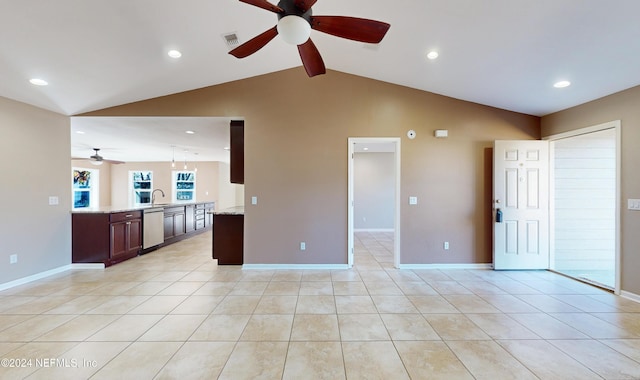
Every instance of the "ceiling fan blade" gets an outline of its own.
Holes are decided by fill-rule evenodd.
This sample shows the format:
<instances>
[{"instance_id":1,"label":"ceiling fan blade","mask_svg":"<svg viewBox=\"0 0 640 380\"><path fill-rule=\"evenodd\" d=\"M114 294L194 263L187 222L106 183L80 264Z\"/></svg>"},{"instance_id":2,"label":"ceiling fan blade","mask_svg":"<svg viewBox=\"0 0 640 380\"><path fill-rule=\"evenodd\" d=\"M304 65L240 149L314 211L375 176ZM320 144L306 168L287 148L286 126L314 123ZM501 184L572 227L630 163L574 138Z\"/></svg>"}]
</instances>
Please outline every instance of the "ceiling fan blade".
<instances>
[{"instance_id":1,"label":"ceiling fan blade","mask_svg":"<svg viewBox=\"0 0 640 380\"><path fill-rule=\"evenodd\" d=\"M274 38L278 35L277 26L274 27L257 36L234 49L228 53L238 58L244 58L258 51Z\"/></svg>"},{"instance_id":2,"label":"ceiling fan blade","mask_svg":"<svg viewBox=\"0 0 640 380\"><path fill-rule=\"evenodd\" d=\"M284 11L283 9L265 0L240 0L241 2L256 6L257 7L276 13L283 13Z\"/></svg>"},{"instance_id":3,"label":"ceiling fan blade","mask_svg":"<svg viewBox=\"0 0 640 380\"><path fill-rule=\"evenodd\" d=\"M308 11L317 1L318 0L295 0L295 5L298 9L304 13Z\"/></svg>"},{"instance_id":4,"label":"ceiling fan blade","mask_svg":"<svg viewBox=\"0 0 640 380\"><path fill-rule=\"evenodd\" d=\"M373 20L359 18L340 16L311 16L311 25L313 29L336 36L352 40L368 43L378 43L384 38L391 24Z\"/></svg>"},{"instance_id":5,"label":"ceiling fan blade","mask_svg":"<svg viewBox=\"0 0 640 380\"><path fill-rule=\"evenodd\" d=\"M325 74L326 70L325 65L321 56L318 50L310 38L306 43L297 46L304 66L307 73L310 78L317 75Z\"/></svg>"},{"instance_id":6,"label":"ceiling fan blade","mask_svg":"<svg viewBox=\"0 0 640 380\"><path fill-rule=\"evenodd\" d=\"M111 164L125 164L125 162L124 161L114 160L105 159L102 161L107 162Z\"/></svg>"}]
</instances>

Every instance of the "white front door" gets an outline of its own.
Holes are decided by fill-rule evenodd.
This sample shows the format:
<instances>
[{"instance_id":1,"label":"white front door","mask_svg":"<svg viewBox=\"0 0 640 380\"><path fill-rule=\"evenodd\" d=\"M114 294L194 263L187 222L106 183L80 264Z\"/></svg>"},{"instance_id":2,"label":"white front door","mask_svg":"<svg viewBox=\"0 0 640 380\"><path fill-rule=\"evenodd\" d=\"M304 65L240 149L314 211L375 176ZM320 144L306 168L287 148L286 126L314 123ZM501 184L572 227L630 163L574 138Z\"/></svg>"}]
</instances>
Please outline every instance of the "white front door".
<instances>
[{"instance_id":1,"label":"white front door","mask_svg":"<svg viewBox=\"0 0 640 380\"><path fill-rule=\"evenodd\" d=\"M549 146L548 141L524 140L522 141L495 141L494 146L494 250L493 254L494 270L514 269L549 269Z\"/></svg>"}]
</instances>

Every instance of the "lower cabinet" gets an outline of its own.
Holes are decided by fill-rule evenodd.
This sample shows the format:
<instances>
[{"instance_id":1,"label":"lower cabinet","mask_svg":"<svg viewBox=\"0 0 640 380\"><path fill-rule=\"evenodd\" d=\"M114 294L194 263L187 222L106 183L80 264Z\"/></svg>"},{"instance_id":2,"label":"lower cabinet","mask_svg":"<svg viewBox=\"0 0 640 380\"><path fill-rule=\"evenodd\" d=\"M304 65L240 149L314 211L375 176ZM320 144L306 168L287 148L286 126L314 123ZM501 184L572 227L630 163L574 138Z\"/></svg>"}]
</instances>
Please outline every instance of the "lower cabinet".
<instances>
[{"instance_id":1,"label":"lower cabinet","mask_svg":"<svg viewBox=\"0 0 640 380\"><path fill-rule=\"evenodd\" d=\"M206 203L205 205L204 203L205 213L205 217L204 219L205 223L205 227L209 227L213 225L213 213L215 209L215 204L213 203Z\"/></svg>"},{"instance_id":2,"label":"lower cabinet","mask_svg":"<svg viewBox=\"0 0 640 380\"><path fill-rule=\"evenodd\" d=\"M243 265L243 235L244 215L234 214L219 214L213 216L213 228L212 257L218 260L219 265Z\"/></svg>"},{"instance_id":3,"label":"lower cabinet","mask_svg":"<svg viewBox=\"0 0 640 380\"><path fill-rule=\"evenodd\" d=\"M131 220L132 221L110 223L110 259L117 261L121 261L136 256L139 251L142 247L141 233L142 227L141 219Z\"/></svg>"},{"instance_id":4,"label":"lower cabinet","mask_svg":"<svg viewBox=\"0 0 640 380\"><path fill-rule=\"evenodd\" d=\"M195 226L196 230L197 230L209 227L212 225L212 215L208 212L213 212L214 208L214 203L203 203L201 204L196 204L195 213Z\"/></svg>"},{"instance_id":5,"label":"lower cabinet","mask_svg":"<svg viewBox=\"0 0 640 380\"><path fill-rule=\"evenodd\" d=\"M117 213L72 213L72 263L103 263L108 266L137 256L142 248L142 211L133 211Z\"/></svg>"},{"instance_id":6,"label":"lower cabinet","mask_svg":"<svg viewBox=\"0 0 640 380\"><path fill-rule=\"evenodd\" d=\"M170 207L164 209L164 237L165 241L178 237L186 233L186 226L185 222L186 218L184 205L177 207Z\"/></svg>"},{"instance_id":7,"label":"lower cabinet","mask_svg":"<svg viewBox=\"0 0 640 380\"><path fill-rule=\"evenodd\" d=\"M193 232L196 228L195 221L196 205L191 204L193 205L186 205L185 208L185 231L186 233Z\"/></svg>"},{"instance_id":8,"label":"lower cabinet","mask_svg":"<svg viewBox=\"0 0 640 380\"><path fill-rule=\"evenodd\" d=\"M213 201L208 203L203 203L187 204L183 206L177 206L165 207L164 212L164 237L165 241L164 245L170 244L191 236L194 234L199 233L212 226L212 215L208 215L206 211L213 211L215 204Z\"/></svg>"},{"instance_id":9,"label":"lower cabinet","mask_svg":"<svg viewBox=\"0 0 640 380\"><path fill-rule=\"evenodd\" d=\"M154 250L158 247L165 246L206 231L212 227L212 216L206 213L214 210L215 202L178 205L174 204L164 208L164 242L147 250L143 250L142 243L143 219L141 210L133 210L125 212L84 212L80 211L72 213L72 263L103 263L108 266Z\"/></svg>"}]
</instances>

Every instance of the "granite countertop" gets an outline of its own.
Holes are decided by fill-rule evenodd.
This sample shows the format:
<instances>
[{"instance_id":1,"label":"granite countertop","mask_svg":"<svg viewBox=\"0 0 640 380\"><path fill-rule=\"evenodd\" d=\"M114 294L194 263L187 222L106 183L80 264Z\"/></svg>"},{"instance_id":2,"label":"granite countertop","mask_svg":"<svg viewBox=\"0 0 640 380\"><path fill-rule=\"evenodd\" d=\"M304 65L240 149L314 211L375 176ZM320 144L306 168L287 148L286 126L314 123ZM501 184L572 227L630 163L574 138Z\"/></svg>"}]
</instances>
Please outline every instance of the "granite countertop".
<instances>
[{"instance_id":1,"label":"granite countertop","mask_svg":"<svg viewBox=\"0 0 640 380\"><path fill-rule=\"evenodd\" d=\"M203 201L201 202L191 202L169 203L164 203L152 205L132 206L105 206L96 208L92 208L80 209L72 210L71 213L93 213L97 214L104 213L113 213L135 211L142 211L146 209L165 208L208 203L215 203L215 201Z\"/></svg>"},{"instance_id":2,"label":"granite countertop","mask_svg":"<svg viewBox=\"0 0 640 380\"><path fill-rule=\"evenodd\" d=\"M219 210L211 211L207 212L210 214L219 215L244 215L244 206L234 206L236 207L231 207Z\"/></svg>"}]
</instances>

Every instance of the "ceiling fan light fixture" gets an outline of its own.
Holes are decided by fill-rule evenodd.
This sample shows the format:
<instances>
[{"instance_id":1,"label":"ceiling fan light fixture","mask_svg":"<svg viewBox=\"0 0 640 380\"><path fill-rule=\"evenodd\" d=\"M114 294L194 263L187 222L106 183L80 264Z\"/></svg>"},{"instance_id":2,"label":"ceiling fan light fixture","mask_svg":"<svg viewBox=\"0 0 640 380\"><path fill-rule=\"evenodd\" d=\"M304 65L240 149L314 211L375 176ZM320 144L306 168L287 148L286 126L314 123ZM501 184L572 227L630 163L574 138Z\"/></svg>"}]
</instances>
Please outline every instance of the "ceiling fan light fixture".
<instances>
[{"instance_id":1,"label":"ceiling fan light fixture","mask_svg":"<svg viewBox=\"0 0 640 380\"><path fill-rule=\"evenodd\" d=\"M300 45L305 43L309 39L311 32L311 26L308 21L301 17L293 15L289 15L281 18L279 21L277 26L278 34L282 36L283 40L288 43L294 45Z\"/></svg>"},{"instance_id":2,"label":"ceiling fan light fixture","mask_svg":"<svg viewBox=\"0 0 640 380\"><path fill-rule=\"evenodd\" d=\"M99 166L103 164L103 161L94 160L90 160L91 164L96 165L94 166Z\"/></svg>"}]
</instances>

